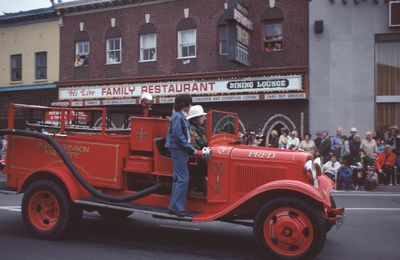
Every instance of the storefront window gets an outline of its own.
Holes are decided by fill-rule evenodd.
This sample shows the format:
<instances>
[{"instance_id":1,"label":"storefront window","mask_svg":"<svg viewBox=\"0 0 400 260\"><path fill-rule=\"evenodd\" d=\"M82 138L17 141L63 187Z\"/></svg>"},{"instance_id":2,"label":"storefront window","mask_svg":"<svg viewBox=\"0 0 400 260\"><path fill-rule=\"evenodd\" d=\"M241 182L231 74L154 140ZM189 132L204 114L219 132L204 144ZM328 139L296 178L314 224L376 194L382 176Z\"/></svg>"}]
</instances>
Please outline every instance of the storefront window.
<instances>
[{"instance_id":1,"label":"storefront window","mask_svg":"<svg viewBox=\"0 0 400 260\"><path fill-rule=\"evenodd\" d=\"M156 34L147 34L145 35L141 35L140 38L140 50L141 48L140 56L140 60L143 61L155 61L156 59Z\"/></svg>"},{"instance_id":2,"label":"storefront window","mask_svg":"<svg viewBox=\"0 0 400 260\"><path fill-rule=\"evenodd\" d=\"M375 52L375 74L376 80L375 89L377 105L376 106L376 128L378 129L387 130L388 125L400 124L400 49L400 42L377 42Z\"/></svg>"},{"instance_id":3,"label":"storefront window","mask_svg":"<svg viewBox=\"0 0 400 260\"><path fill-rule=\"evenodd\" d=\"M282 50L283 46L282 22L275 22L273 23L266 23L264 27L265 28L264 35L264 51L269 52L274 51L278 51Z\"/></svg>"},{"instance_id":4,"label":"storefront window","mask_svg":"<svg viewBox=\"0 0 400 260\"><path fill-rule=\"evenodd\" d=\"M21 81L22 79L22 55L20 54L16 54L18 55L12 55L11 58L11 80L14 81Z\"/></svg>"},{"instance_id":5,"label":"storefront window","mask_svg":"<svg viewBox=\"0 0 400 260\"><path fill-rule=\"evenodd\" d=\"M107 39L107 64L116 64L121 63L121 38L110 38L112 39Z\"/></svg>"},{"instance_id":6,"label":"storefront window","mask_svg":"<svg viewBox=\"0 0 400 260\"><path fill-rule=\"evenodd\" d=\"M190 29L188 30L184 30L178 31L178 58L192 58L196 57L196 29Z\"/></svg>"}]
</instances>

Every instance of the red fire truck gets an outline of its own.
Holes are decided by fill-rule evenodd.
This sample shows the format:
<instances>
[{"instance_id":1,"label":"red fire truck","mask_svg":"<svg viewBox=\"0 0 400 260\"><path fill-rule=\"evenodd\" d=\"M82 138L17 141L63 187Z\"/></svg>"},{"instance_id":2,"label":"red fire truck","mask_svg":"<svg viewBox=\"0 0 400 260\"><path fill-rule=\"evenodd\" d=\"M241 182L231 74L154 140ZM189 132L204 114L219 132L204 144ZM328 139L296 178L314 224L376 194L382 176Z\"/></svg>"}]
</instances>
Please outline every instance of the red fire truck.
<instances>
[{"instance_id":1,"label":"red fire truck","mask_svg":"<svg viewBox=\"0 0 400 260\"><path fill-rule=\"evenodd\" d=\"M110 219L124 218L135 212L147 213L153 217L192 222L221 221L252 226L256 243L265 254L273 259L311 259L318 255L324 245L327 232L335 225L341 225L345 210L336 208L330 193L334 183L321 172L321 166L318 160L312 161L312 156L305 152L246 146L238 142L238 116L234 113L219 111L209 111L207 117L207 136L212 154L207 163L207 193L203 196L189 196L186 205L190 215L183 217L172 215L167 209L170 198L173 168L169 152L164 146L169 119L158 116L149 116L147 107L144 116L130 117L129 127L124 129L108 129L107 108L62 108L13 104L9 108L8 129L0 130L0 135L5 135L8 141L6 165L3 172L8 179L0 188L9 192L24 193L22 201L22 217L28 229L37 237L51 240L59 238L80 219L84 210L97 210L102 217ZM33 115L43 119L27 122L30 130L17 129L13 117L17 115ZM71 115L89 114L85 118L102 122L100 127L76 125ZM54 122L47 123L49 114L57 115L59 126L55 126ZM189 169L196 167L197 157L189 159Z\"/></svg>"}]
</instances>

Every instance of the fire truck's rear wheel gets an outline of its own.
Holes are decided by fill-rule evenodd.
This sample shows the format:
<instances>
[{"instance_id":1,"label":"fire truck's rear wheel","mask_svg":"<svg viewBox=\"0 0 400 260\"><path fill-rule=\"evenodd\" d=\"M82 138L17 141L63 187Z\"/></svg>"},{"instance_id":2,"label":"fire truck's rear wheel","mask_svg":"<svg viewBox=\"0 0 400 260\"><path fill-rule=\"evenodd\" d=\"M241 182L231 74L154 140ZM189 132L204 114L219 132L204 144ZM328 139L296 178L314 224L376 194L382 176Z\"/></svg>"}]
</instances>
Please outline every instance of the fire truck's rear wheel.
<instances>
[{"instance_id":1,"label":"fire truck's rear wheel","mask_svg":"<svg viewBox=\"0 0 400 260\"><path fill-rule=\"evenodd\" d=\"M103 208L98 210L99 213L103 219L108 221L121 220L125 219L130 216L133 212L111 209Z\"/></svg>"},{"instance_id":2,"label":"fire truck's rear wheel","mask_svg":"<svg viewBox=\"0 0 400 260\"><path fill-rule=\"evenodd\" d=\"M322 218L320 210L301 200L291 197L283 197L271 200L262 207L257 214L254 224L254 234L258 245L266 255L272 259L314 259L320 252L325 242L326 234L325 220Z\"/></svg>"},{"instance_id":3,"label":"fire truck's rear wheel","mask_svg":"<svg viewBox=\"0 0 400 260\"><path fill-rule=\"evenodd\" d=\"M23 219L28 229L36 236L42 239L47 239L51 240L59 238L64 234L70 224L77 216L74 217L74 213L73 206L65 190L58 184L52 181L46 180L39 180L30 185L25 192L22 201L22 213Z\"/></svg>"}]
</instances>

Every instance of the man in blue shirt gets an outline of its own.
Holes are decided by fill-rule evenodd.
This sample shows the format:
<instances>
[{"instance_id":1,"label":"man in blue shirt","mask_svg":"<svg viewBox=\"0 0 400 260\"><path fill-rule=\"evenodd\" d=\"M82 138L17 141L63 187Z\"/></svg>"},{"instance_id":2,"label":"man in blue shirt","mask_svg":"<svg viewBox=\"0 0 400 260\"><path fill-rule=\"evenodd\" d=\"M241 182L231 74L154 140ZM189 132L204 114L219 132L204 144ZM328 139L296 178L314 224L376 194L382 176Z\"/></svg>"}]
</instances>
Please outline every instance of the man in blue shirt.
<instances>
[{"instance_id":1,"label":"man in blue shirt","mask_svg":"<svg viewBox=\"0 0 400 260\"><path fill-rule=\"evenodd\" d=\"M201 154L201 151L196 150L191 143L190 126L185 116L189 111L193 100L189 94L180 94L175 99L174 112L170 120L169 126L167 134L165 147L169 148L173 162L173 182L171 198L169 206L169 211L174 214L180 217L186 216L185 205L190 178L188 170L188 155Z\"/></svg>"},{"instance_id":2,"label":"man in blue shirt","mask_svg":"<svg viewBox=\"0 0 400 260\"><path fill-rule=\"evenodd\" d=\"M336 132L336 136L332 137L331 144L331 150L335 152L335 156L336 155L338 159L341 159L340 153L342 145L342 141L341 138L343 134L343 129L342 127L338 127Z\"/></svg>"}]
</instances>

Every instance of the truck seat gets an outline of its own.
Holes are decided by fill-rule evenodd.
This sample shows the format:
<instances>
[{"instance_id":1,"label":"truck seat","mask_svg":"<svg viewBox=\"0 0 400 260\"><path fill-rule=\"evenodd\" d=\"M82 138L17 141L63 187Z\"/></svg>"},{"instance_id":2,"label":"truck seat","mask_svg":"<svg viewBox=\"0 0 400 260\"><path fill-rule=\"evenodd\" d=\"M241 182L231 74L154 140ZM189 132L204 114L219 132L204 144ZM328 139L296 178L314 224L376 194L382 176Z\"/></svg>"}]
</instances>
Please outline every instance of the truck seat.
<instances>
[{"instance_id":1,"label":"truck seat","mask_svg":"<svg viewBox=\"0 0 400 260\"><path fill-rule=\"evenodd\" d=\"M165 147L166 139L167 138L155 138L155 141L156 147L160 155L169 158L171 158L171 155L169 149Z\"/></svg>"}]
</instances>

